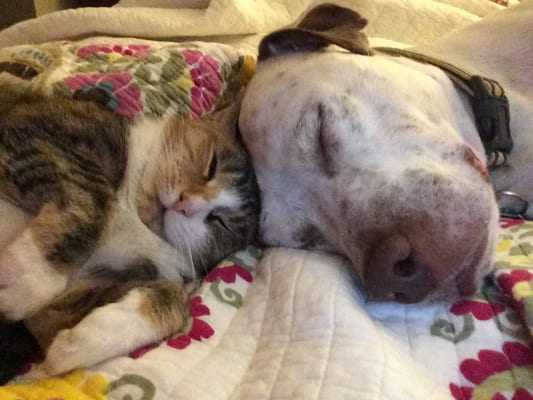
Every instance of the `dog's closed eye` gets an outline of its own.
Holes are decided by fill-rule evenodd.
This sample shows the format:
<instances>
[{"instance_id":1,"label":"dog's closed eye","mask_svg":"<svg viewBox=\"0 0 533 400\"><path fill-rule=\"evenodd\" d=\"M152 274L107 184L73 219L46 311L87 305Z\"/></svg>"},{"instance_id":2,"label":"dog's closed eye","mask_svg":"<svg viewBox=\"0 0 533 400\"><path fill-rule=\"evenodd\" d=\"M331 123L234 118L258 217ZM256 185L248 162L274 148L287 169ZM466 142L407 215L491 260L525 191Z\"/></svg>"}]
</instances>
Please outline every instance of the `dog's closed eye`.
<instances>
[{"instance_id":1,"label":"dog's closed eye","mask_svg":"<svg viewBox=\"0 0 533 400\"><path fill-rule=\"evenodd\" d=\"M333 136L332 128L329 123L330 114L324 104L320 103L318 106L317 119L317 155L323 171L330 177L336 175L336 166L335 159L339 144L337 140Z\"/></svg>"}]
</instances>

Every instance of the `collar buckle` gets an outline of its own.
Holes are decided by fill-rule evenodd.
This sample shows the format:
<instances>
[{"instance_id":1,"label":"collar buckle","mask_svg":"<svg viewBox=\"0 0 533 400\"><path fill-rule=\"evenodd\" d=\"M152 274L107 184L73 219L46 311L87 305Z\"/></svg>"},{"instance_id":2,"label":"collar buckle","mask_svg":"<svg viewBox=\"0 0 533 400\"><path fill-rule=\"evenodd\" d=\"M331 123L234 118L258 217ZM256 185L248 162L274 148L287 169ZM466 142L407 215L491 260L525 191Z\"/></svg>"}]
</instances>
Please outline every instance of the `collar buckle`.
<instances>
[{"instance_id":1,"label":"collar buckle","mask_svg":"<svg viewBox=\"0 0 533 400\"><path fill-rule=\"evenodd\" d=\"M509 104L502 87L496 82L492 80L481 76L475 75L469 81L469 85L473 92L471 100L474 114L478 130L487 154L498 153L509 154L513 147L513 141L510 132L510 121Z\"/></svg>"}]
</instances>

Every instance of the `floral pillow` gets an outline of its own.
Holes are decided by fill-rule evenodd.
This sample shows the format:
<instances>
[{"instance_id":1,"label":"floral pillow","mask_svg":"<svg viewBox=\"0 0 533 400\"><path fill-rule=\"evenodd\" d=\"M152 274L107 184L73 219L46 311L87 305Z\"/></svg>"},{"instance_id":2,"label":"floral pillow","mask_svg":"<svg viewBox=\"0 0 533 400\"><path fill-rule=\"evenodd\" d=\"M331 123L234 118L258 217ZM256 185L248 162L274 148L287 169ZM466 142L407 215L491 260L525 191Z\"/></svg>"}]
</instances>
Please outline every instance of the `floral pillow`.
<instances>
[{"instance_id":1,"label":"floral pillow","mask_svg":"<svg viewBox=\"0 0 533 400\"><path fill-rule=\"evenodd\" d=\"M233 47L221 44L201 42L177 43L146 41L131 39L95 38L78 42L57 42L40 45L11 47L0 51L0 72L7 72L30 83L31 90L41 93L66 96L99 102L120 114L130 116L142 113L152 116L161 116L169 113L183 116L198 117L217 109L222 108L233 100L252 75L255 67L255 60L253 56L238 53Z\"/></svg>"}]
</instances>

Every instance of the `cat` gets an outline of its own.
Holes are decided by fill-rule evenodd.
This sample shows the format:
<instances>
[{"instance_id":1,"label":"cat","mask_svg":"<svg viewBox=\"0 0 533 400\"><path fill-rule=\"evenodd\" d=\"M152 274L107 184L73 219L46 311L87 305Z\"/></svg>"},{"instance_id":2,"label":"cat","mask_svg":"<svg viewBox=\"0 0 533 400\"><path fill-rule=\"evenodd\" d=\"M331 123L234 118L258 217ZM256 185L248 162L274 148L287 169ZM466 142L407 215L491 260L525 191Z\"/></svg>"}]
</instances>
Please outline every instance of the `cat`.
<instances>
[{"instance_id":1,"label":"cat","mask_svg":"<svg viewBox=\"0 0 533 400\"><path fill-rule=\"evenodd\" d=\"M0 317L12 321L22 320L45 351L44 371L53 376L81 367L86 367L163 339L183 328L188 316L187 292L184 282L205 273L224 257L248 244L256 234L259 211L259 190L249 157L236 132L236 104L210 118L199 119L124 117L90 102L70 98L21 97L0 114Z\"/></svg>"}]
</instances>

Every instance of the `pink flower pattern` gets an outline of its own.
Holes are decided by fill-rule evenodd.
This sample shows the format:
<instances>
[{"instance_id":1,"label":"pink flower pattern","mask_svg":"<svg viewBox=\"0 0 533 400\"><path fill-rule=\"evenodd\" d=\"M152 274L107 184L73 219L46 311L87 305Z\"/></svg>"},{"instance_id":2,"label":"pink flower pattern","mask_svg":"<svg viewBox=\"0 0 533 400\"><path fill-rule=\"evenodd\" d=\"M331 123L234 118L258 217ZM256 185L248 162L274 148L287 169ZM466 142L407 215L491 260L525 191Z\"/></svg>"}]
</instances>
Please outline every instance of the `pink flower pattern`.
<instances>
[{"instance_id":1,"label":"pink flower pattern","mask_svg":"<svg viewBox=\"0 0 533 400\"><path fill-rule=\"evenodd\" d=\"M87 92L91 90L99 90L104 92L109 98L107 106L120 114L130 116L142 111L143 107L141 100L141 92L139 88L132 83L132 77L130 73L126 72L115 72L117 73L99 74L80 74L68 77L64 80L68 87L76 91Z\"/></svg>"},{"instance_id":2,"label":"pink flower pattern","mask_svg":"<svg viewBox=\"0 0 533 400\"><path fill-rule=\"evenodd\" d=\"M512 228L510 227L521 225L525 223L525 221L524 220L512 219L503 218L501 219L500 220L500 228L505 229Z\"/></svg>"},{"instance_id":3,"label":"pink flower pattern","mask_svg":"<svg viewBox=\"0 0 533 400\"><path fill-rule=\"evenodd\" d=\"M167 340L167 345L177 349L183 349L191 344L192 340L201 341L203 339L207 339L214 335L215 331L208 323L200 319L199 317L211 314L209 308L203 304L203 300L199 295L190 300L190 315L192 318L192 324L188 334L178 336L178 337Z\"/></svg>"},{"instance_id":4,"label":"pink flower pattern","mask_svg":"<svg viewBox=\"0 0 533 400\"><path fill-rule=\"evenodd\" d=\"M505 310L505 305L498 303L493 303L478 301L465 301L467 300L456 303L451 307L450 312L458 316L463 315L470 313L477 319L484 321L488 320L494 317Z\"/></svg>"},{"instance_id":5,"label":"pink flower pattern","mask_svg":"<svg viewBox=\"0 0 533 400\"><path fill-rule=\"evenodd\" d=\"M154 91L145 92L146 81L144 75L136 75L140 69L128 64L124 64L128 71L108 70L102 66L114 64L114 60L141 58L138 65L152 62L145 57L154 51L149 45L139 44L122 45L114 44L93 44L77 49L75 54L90 63L96 63L95 67L98 73L87 73L85 68L82 73L68 77L63 80L71 90L81 92L84 98L101 102L111 109L122 115L131 116L145 110L143 102L147 102L147 111L152 112L160 107L159 113L163 113L167 104L157 96L153 95ZM183 72L185 80L177 79L172 83L190 81L191 86L181 86L177 88L187 96L178 99L163 90L159 95L162 98L173 97L169 100L183 102L191 117L199 117L212 110L223 89L223 79L221 65L214 57L197 50L186 49L181 51L186 67ZM92 55L118 55L106 61L104 57L96 60L87 59ZM87 96L86 93L98 91L97 96Z\"/></svg>"},{"instance_id":6,"label":"pink flower pattern","mask_svg":"<svg viewBox=\"0 0 533 400\"><path fill-rule=\"evenodd\" d=\"M160 343L153 343L148 345L137 349L132 352L131 352L129 356L134 359L139 358L150 351L158 347L159 347Z\"/></svg>"},{"instance_id":7,"label":"pink flower pattern","mask_svg":"<svg viewBox=\"0 0 533 400\"><path fill-rule=\"evenodd\" d=\"M208 323L199 318L203 316L210 315L210 310L203 302L203 300L199 295L190 300L189 305L189 313L192 318L191 328L187 334L168 339L166 342L167 346L180 350L186 348L192 343L192 340L201 341L209 338L214 335L215 331ZM130 354L130 358L138 358L150 351L160 346L160 343L154 343L142 347L134 351Z\"/></svg>"},{"instance_id":8,"label":"pink flower pattern","mask_svg":"<svg viewBox=\"0 0 533 400\"><path fill-rule=\"evenodd\" d=\"M150 46L146 45L128 45L124 46L118 45L100 44L102 45L93 44L95 45L91 45L85 46L79 49L77 53L78 57L84 58L90 55L98 53L110 54L113 53L120 54L121 56L140 57L146 55L150 50Z\"/></svg>"},{"instance_id":9,"label":"pink flower pattern","mask_svg":"<svg viewBox=\"0 0 533 400\"><path fill-rule=\"evenodd\" d=\"M232 265L230 266L214 268L205 278L205 282L213 282L219 279L226 283L235 283L238 276L248 282L252 282L253 278L252 274L244 268L237 265Z\"/></svg>"},{"instance_id":10,"label":"pink flower pattern","mask_svg":"<svg viewBox=\"0 0 533 400\"><path fill-rule=\"evenodd\" d=\"M505 342L502 348L502 352L486 349L479 351L477 359L467 359L462 361L460 365L460 371L465 378L476 386L480 385L486 381L491 377L504 372L512 371L516 368L527 367L533 368L533 351L524 344L517 342ZM451 383L449 387L451 393L456 400L471 400L476 387L468 386L461 386ZM512 400L533 400L533 396L526 388L520 387L515 387L515 382L509 382L509 387L508 391L513 392ZM494 400L509 400L503 394L496 392L491 399Z\"/></svg>"},{"instance_id":11,"label":"pink flower pattern","mask_svg":"<svg viewBox=\"0 0 533 400\"><path fill-rule=\"evenodd\" d=\"M517 283L524 282L528 282L533 281L533 274L526 270L513 270L509 272L502 273L497 276L497 283L508 300L513 308L518 311L523 316L525 312L525 305L523 299L518 301L513 294L513 288Z\"/></svg>"},{"instance_id":12,"label":"pink flower pattern","mask_svg":"<svg viewBox=\"0 0 533 400\"><path fill-rule=\"evenodd\" d=\"M517 283L522 282L527 282L533 280L533 274L526 270L513 270L508 273L503 273L498 276L497 281L498 284L505 294L512 295L512 289Z\"/></svg>"},{"instance_id":13,"label":"pink flower pattern","mask_svg":"<svg viewBox=\"0 0 533 400\"><path fill-rule=\"evenodd\" d=\"M222 89L222 81L220 73L220 64L212 57L195 50L184 50L183 55L187 64L191 66L190 73L192 80L195 85L191 90L191 115L198 117L211 110Z\"/></svg>"}]
</instances>

